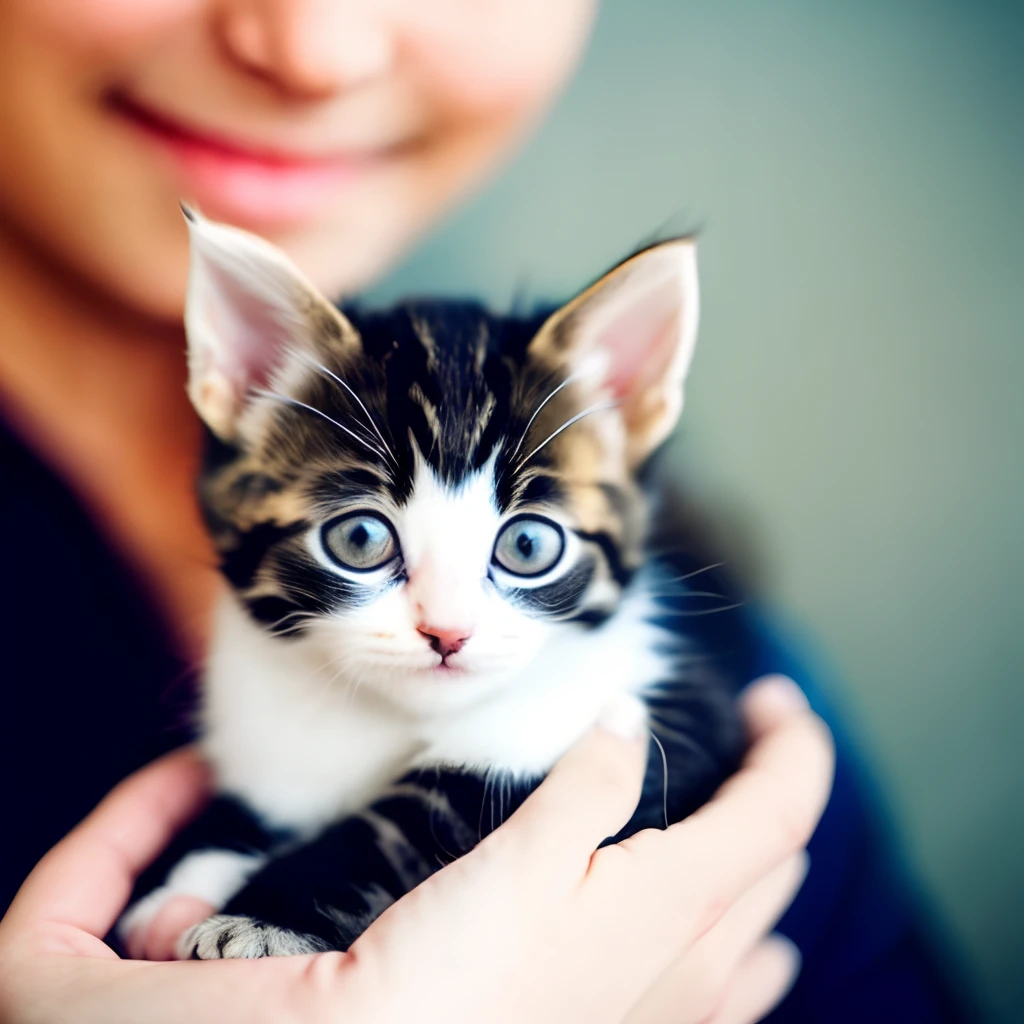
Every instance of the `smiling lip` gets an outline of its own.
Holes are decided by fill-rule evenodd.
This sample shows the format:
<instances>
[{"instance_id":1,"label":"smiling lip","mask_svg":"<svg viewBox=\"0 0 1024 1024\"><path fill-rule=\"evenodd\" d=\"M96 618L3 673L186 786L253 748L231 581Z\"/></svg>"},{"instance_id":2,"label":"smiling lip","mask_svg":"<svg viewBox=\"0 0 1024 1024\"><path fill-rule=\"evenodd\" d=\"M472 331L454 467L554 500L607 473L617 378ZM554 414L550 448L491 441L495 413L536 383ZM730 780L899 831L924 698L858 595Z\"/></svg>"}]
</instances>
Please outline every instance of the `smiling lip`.
<instances>
[{"instance_id":1,"label":"smiling lip","mask_svg":"<svg viewBox=\"0 0 1024 1024\"><path fill-rule=\"evenodd\" d=\"M118 93L109 99L110 109L171 158L180 179L182 195L214 217L249 227L271 227L302 223L313 218L348 185L384 154L335 155L327 157L313 157L242 143L190 128L140 105Z\"/></svg>"}]
</instances>

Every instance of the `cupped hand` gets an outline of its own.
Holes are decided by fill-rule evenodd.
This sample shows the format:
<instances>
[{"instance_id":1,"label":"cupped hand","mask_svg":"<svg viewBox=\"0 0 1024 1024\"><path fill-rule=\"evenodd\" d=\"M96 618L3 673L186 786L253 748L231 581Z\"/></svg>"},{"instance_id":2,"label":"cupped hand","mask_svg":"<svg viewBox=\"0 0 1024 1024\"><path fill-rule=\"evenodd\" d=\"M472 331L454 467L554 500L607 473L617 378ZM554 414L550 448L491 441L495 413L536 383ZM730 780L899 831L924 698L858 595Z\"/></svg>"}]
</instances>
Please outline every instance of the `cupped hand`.
<instances>
[{"instance_id":1,"label":"cupped hand","mask_svg":"<svg viewBox=\"0 0 1024 1024\"><path fill-rule=\"evenodd\" d=\"M833 753L829 732L791 680L771 676L750 687L742 701L752 745L742 767L704 808L669 829L644 831L619 844L594 850L629 819L638 801L647 731L628 742L598 727L562 759L543 784L509 820L470 853L427 880L386 912L352 947L361 969L353 987L369 1008L378 990L394 993L386 1021L443 1019L503 1023L581 1021L746 1024L760 1019L785 995L800 965L794 946L768 933L798 890L807 863L803 850L820 817L831 789ZM451 984L453 965L461 983Z\"/></svg>"},{"instance_id":2,"label":"cupped hand","mask_svg":"<svg viewBox=\"0 0 1024 1024\"><path fill-rule=\"evenodd\" d=\"M120 960L102 941L129 896L134 878L198 806L204 789L204 771L191 753L173 754L127 780L38 864L0 925L0 1019L11 1024L151 1024L316 1021L508 1021L713 1021L717 1024L755 1022L779 1000L797 972L796 952L782 940L766 936L800 884L804 848L831 789L832 751L826 729L791 682L775 679L751 687L744 701L753 744L743 767L705 808L664 832L647 832L593 853L599 842L625 824L637 802L643 767L643 742L598 727L570 752L509 821L466 856L434 875L377 920L349 952L277 959L164 963Z\"/></svg>"}]
</instances>

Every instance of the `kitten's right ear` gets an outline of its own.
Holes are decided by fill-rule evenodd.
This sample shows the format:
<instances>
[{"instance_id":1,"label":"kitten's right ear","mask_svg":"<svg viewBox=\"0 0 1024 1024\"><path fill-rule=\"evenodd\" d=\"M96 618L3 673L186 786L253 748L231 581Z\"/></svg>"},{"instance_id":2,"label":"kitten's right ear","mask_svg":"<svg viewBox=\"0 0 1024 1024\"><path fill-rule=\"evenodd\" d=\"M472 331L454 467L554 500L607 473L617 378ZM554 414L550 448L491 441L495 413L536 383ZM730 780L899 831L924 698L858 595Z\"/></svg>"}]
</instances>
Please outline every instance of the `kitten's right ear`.
<instances>
[{"instance_id":1,"label":"kitten's right ear","mask_svg":"<svg viewBox=\"0 0 1024 1024\"><path fill-rule=\"evenodd\" d=\"M188 342L189 396L198 413L215 434L228 442L236 438L248 394L292 375L286 372L289 362L304 353L315 356L326 345L359 347L358 335L345 318L314 287L278 248L252 234L208 220L182 203L190 234L190 265L185 317Z\"/></svg>"}]
</instances>

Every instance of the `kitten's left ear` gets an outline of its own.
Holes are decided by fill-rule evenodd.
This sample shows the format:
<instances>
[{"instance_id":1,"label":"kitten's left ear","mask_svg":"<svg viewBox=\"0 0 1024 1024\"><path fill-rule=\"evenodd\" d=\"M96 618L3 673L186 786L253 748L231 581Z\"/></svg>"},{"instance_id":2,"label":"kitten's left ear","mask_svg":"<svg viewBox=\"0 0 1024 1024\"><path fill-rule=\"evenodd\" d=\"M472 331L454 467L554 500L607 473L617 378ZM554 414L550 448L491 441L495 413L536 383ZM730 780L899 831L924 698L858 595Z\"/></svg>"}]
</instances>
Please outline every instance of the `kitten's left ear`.
<instances>
[{"instance_id":1,"label":"kitten's left ear","mask_svg":"<svg viewBox=\"0 0 1024 1024\"><path fill-rule=\"evenodd\" d=\"M580 379L591 378L618 401L627 432L629 465L638 466L664 441L676 424L683 405L683 386L695 344L700 309L695 240L684 238L659 243L627 259L553 315L531 343L531 353L566 367Z\"/></svg>"},{"instance_id":2,"label":"kitten's left ear","mask_svg":"<svg viewBox=\"0 0 1024 1024\"><path fill-rule=\"evenodd\" d=\"M190 235L190 265L185 317L188 341L189 395L199 415L218 436L227 441L235 439L251 393L278 380L297 381L310 367L290 367L304 356L321 357L326 345L359 350L359 336L349 322L324 298L279 249L253 234L208 220L182 204Z\"/></svg>"}]
</instances>

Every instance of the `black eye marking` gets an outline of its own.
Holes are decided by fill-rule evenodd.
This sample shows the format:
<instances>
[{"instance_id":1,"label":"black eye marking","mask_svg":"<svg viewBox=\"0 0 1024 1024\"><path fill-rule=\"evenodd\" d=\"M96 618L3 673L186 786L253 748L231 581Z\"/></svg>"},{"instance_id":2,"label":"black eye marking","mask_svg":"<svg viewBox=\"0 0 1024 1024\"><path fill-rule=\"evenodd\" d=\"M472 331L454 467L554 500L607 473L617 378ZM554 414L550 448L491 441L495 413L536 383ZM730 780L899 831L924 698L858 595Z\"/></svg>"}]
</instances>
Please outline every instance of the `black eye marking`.
<instances>
[{"instance_id":1,"label":"black eye marking","mask_svg":"<svg viewBox=\"0 0 1024 1024\"><path fill-rule=\"evenodd\" d=\"M593 543L599 547L604 555L613 578L620 587L624 587L628 583L632 573L623 564L618 545L609 533L604 531L589 532L577 529L575 533L582 540Z\"/></svg>"},{"instance_id":2,"label":"black eye marking","mask_svg":"<svg viewBox=\"0 0 1024 1024\"><path fill-rule=\"evenodd\" d=\"M392 561L399 553L398 541L392 524L377 512L366 510L357 510L338 517L325 524L321 531L321 538L324 549L334 562L346 570L357 572L368 572L382 567Z\"/></svg>"},{"instance_id":3,"label":"black eye marking","mask_svg":"<svg viewBox=\"0 0 1024 1024\"><path fill-rule=\"evenodd\" d=\"M273 635L286 637L301 634L302 621L299 617L303 611L301 607L286 598L272 595L246 599L246 605L253 618L267 628ZM288 628L293 625L296 627L294 633Z\"/></svg>"},{"instance_id":4,"label":"black eye marking","mask_svg":"<svg viewBox=\"0 0 1024 1024\"><path fill-rule=\"evenodd\" d=\"M269 549L306 528L306 523L300 522L281 526L273 522L268 521L257 524L243 533L237 533L234 545L221 553L221 572L235 588L244 588L251 585Z\"/></svg>"},{"instance_id":5,"label":"black eye marking","mask_svg":"<svg viewBox=\"0 0 1024 1024\"><path fill-rule=\"evenodd\" d=\"M496 539L491 562L510 574L526 578L539 576L551 570L561 559L565 551L565 535L561 526L548 518L533 514L521 514L514 517L503 526Z\"/></svg>"},{"instance_id":6,"label":"black eye marking","mask_svg":"<svg viewBox=\"0 0 1024 1024\"><path fill-rule=\"evenodd\" d=\"M579 613L595 571L595 559L591 556L587 556L567 573L551 583L537 587L508 588L504 590L506 597L512 600L527 614L561 621L575 621L575 616Z\"/></svg>"},{"instance_id":7,"label":"black eye marking","mask_svg":"<svg viewBox=\"0 0 1024 1024\"><path fill-rule=\"evenodd\" d=\"M595 628L601 626L610 618L613 613L609 609L603 608L585 609L565 621L577 623L588 628Z\"/></svg>"}]
</instances>

